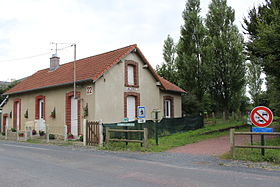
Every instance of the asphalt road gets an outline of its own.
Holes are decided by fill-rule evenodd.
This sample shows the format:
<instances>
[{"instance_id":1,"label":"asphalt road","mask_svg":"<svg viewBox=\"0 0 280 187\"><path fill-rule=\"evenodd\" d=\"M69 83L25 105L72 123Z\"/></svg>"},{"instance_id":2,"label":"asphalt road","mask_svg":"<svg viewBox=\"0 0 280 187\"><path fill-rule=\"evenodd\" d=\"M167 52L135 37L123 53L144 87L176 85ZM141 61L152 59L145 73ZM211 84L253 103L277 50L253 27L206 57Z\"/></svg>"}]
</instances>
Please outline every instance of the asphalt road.
<instances>
[{"instance_id":1,"label":"asphalt road","mask_svg":"<svg viewBox=\"0 0 280 187\"><path fill-rule=\"evenodd\" d=\"M97 151L90 149L40 145L28 144L0 141L0 187L26 186L30 187L37 186L43 187L48 186L68 186L77 186L81 187L86 186L119 186L123 187L127 186L140 187L156 186L189 187L217 187L221 186L226 187L236 186L280 187L280 171L270 171L259 169L232 167L226 167L219 164L219 160L213 157L207 156L197 156L184 154L172 153L142 154L144 153L117 153L101 151Z\"/></svg>"}]
</instances>

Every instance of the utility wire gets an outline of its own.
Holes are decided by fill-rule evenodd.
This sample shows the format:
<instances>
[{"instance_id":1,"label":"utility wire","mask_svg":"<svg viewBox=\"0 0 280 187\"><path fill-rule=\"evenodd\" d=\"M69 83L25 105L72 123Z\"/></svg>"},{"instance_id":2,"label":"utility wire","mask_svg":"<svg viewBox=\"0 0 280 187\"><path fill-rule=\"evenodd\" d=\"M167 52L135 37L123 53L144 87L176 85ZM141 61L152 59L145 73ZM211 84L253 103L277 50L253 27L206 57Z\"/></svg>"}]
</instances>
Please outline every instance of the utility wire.
<instances>
[{"instance_id":1,"label":"utility wire","mask_svg":"<svg viewBox=\"0 0 280 187\"><path fill-rule=\"evenodd\" d=\"M0 63L5 62L10 62L24 60L34 58L41 56L43 56L51 53L54 49L51 49L51 51L44 53L39 54L31 56L24 57L12 59L2 60L0 60ZM67 46L62 48L56 49L58 50L62 50L72 47L72 45Z\"/></svg>"}]
</instances>

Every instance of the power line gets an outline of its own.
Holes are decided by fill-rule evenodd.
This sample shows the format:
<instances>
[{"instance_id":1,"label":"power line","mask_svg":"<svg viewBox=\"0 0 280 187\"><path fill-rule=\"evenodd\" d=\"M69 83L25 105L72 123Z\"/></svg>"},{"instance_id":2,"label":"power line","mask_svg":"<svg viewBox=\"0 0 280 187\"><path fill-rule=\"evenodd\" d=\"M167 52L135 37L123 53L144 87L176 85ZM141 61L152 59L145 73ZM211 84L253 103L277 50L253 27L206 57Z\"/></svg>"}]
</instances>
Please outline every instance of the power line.
<instances>
[{"instance_id":1,"label":"power line","mask_svg":"<svg viewBox=\"0 0 280 187\"><path fill-rule=\"evenodd\" d=\"M52 49L48 52L39 54L25 57L16 58L14 59L0 60L0 63L5 62L10 62L24 60L38 57L46 55L52 53L52 51L55 49ZM55 50L62 50L72 47L72 45L70 45L65 47L57 49Z\"/></svg>"}]
</instances>

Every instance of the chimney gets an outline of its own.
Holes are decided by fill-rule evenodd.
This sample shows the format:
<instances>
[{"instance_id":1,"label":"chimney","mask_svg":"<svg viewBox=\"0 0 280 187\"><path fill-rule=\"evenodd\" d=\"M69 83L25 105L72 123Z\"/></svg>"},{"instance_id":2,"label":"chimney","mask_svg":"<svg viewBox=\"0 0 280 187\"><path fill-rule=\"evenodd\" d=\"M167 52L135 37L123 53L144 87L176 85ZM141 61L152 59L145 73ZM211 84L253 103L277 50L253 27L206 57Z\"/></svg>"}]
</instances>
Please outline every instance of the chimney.
<instances>
[{"instance_id":1,"label":"chimney","mask_svg":"<svg viewBox=\"0 0 280 187\"><path fill-rule=\"evenodd\" d=\"M56 56L58 55L57 54L53 54L51 58L50 59L50 71L56 71L54 70L58 69L60 64L59 63L60 58Z\"/></svg>"}]
</instances>

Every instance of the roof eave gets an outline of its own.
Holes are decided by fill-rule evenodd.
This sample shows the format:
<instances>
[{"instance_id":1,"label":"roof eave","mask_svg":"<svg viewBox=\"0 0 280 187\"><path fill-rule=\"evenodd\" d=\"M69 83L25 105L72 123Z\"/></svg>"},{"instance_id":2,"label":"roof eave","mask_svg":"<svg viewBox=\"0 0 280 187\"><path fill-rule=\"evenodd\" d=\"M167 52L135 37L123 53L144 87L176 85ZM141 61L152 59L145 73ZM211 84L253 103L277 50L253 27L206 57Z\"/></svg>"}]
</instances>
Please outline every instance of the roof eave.
<instances>
[{"instance_id":1,"label":"roof eave","mask_svg":"<svg viewBox=\"0 0 280 187\"><path fill-rule=\"evenodd\" d=\"M54 85L44 87L31 89L17 92L7 93L8 94L4 93L3 95L12 95L25 93L33 91L41 90L46 89L60 87L65 86L73 84L73 82L67 82L69 83L65 83ZM79 83L89 82L90 81L94 81L91 79L86 79L82 80L76 81L77 85Z\"/></svg>"}]
</instances>

